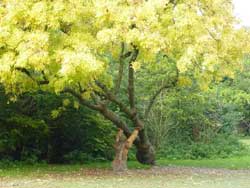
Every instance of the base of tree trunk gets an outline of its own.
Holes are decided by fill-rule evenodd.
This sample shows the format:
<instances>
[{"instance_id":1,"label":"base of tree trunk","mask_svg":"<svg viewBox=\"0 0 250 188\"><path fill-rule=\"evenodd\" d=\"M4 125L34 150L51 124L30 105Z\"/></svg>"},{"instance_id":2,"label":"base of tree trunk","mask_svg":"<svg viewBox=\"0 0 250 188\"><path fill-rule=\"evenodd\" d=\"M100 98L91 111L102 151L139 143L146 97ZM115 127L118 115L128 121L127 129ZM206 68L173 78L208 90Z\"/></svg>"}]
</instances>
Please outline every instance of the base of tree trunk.
<instances>
[{"instance_id":1,"label":"base of tree trunk","mask_svg":"<svg viewBox=\"0 0 250 188\"><path fill-rule=\"evenodd\" d=\"M149 143L145 143L147 144L140 144L136 145L137 150L136 157L139 162L143 164L154 165L155 165L155 152L153 146Z\"/></svg>"},{"instance_id":2,"label":"base of tree trunk","mask_svg":"<svg viewBox=\"0 0 250 188\"><path fill-rule=\"evenodd\" d=\"M116 139L116 140L114 148L115 148L115 157L112 163L112 165L113 171L118 172L123 172L127 170L127 164L128 152L137 136L139 132L139 129L135 129L128 139L123 134L123 130L121 129L120 128L117 134Z\"/></svg>"},{"instance_id":3,"label":"base of tree trunk","mask_svg":"<svg viewBox=\"0 0 250 188\"><path fill-rule=\"evenodd\" d=\"M112 168L114 172L123 172L127 170L127 160L114 160L112 163Z\"/></svg>"}]
</instances>

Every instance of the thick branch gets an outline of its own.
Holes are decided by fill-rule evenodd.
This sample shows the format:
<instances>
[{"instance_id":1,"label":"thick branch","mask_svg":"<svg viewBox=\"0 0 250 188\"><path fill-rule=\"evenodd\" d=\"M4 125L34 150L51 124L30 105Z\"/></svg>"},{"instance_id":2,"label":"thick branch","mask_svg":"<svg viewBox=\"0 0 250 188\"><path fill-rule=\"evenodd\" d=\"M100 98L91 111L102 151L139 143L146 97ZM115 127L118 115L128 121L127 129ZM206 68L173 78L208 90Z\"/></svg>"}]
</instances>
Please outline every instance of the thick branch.
<instances>
[{"instance_id":1,"label":"thick branch","mask_svg":"<svg viewBox=\"0 0 250 188\"><path fill-rule=\"evenodd\" d=\"M115 95L119 92L122 80L124 68L123 56L124 56L125 45L123 42L121 45L121 50L119 60L119 68L118 75L115 85L114 91Z\"/></svg>"},{"instance_id":2,"label":"thick branch","mask_svg":"<svg viewBox=\"0 0 250 188\"><path fill-rule=\"evenodd\" d=\"M86 106L91 109L94 110L99 111L101 110L101 106L99 105L97 105L93 104L86 100L78 93L72 89L70 88L66 88L62 91L65 93L68 93L72 95L73 96L78 99L78 100L82 105Z\"/></svg>"},{"instance_id":3,"label":"thick branch","mask_svg":"<svg viewBox=\"0 0 250 188\"><path fill-rule=\"evenodd\" d=\"M121 139L123 134L123 130L119 128L118 132L116 136L116 142L119 142Z\"/></svg>"},{"instance_id":4,"label":"thick branch","mask_svg":"<svg viewBox=\"0 0 250 188\"><path fill-rule=\"evenodd\" d=\"M127 114L130 118L134 116L134 115L130 109L120 101L117 98L105 85L98 81L96 81L96 85L100 88L101 88L104 93L104 96L109 100L117 105L118 105L118 106L121 110L122 111Z\"/></svg>"},{"instance_id":5,"label":"thick branch","mask_svg":"<svg viewBox=\"0 0 250 188\"><path fill-rule=\"evenodd\" d=\"M135 109L135 103L134 86L134 70L132 66L132 64L136 59L139 53L139 50L135 48L134 53L133 53L129 63L128 72L128 95L130 107L131 109Z\"/></svg>"},{"instance_id":6,"label":"thick branch","mask_svg":"<svg viewBox=\"0 0 250 188\"><path fill-rule=\"evenodd\" d=\"M131 133L126 123L124 123L122 119L113 112L106 107L105 103L101 103L100 101L98 105L95 105L86 100L82 98L82 96L73 90L71 89L65 89L64 93L65 92L69 93L76 97L82 105L84 105L99 112L100 113L108 120L109 120L120 129L119 134L116 139L120 139L123 131L124 135L129 139L128 147L131 147L132 143L137 147L137 158L139 162L144 163L150 164L154 164L154 153L149 143L146 135L145 130L141 129L143 128L143 123L142 126L137 126L136 130L131 134ZM140 121L137 115L133 119L135 123L136 121L135 125L140 125ZM137 135L139 135L139 139L138 137Z\"/></svg>"},{"instance_id":7,"label":"thick branch","mask_svg":"<svg viewBox=\"0 0 250 188\"><path fill-rule=\"evenodd\" d=\"M106 118L112 122L119 128L123 130L125 135L126 135L127 138L129 138L131 134L130 130L129 130L127 125L113 112L109 110L105 107L104 106L102 110L100 110L100 113ZM138 144L138 141L140 140L136 140L135 144Z\"/></svg>"},{"instance_id":8,"label":"thick branch","mask_svg":"<svg viewBox=\"0 0 250 188\"><path fill-rule=\"evenodd\" d=\"M143 123L138 116L138 115L135 109L131 109L126 107L122 102L118 100L116 96L111 92L108 89L105 85L98 81L96 81L97 86L101 88L105 94L106 98L117 105L121 110L122 111L128 116L137 128L143 129L144 125Z\"/></svg>"},{"instance_id":9,"label":"thick branch","mask_svg":"<svg viewBox=\"0 0 250 188\"><path fill-rule=\"evenodd\" d=\"M133 143L136 139L140 130L140 128L136 128L132 133L130 137L127 139L127 143L126 144L127 148L131 148L133 144Z\"/></svg>"},{"instance_id":10,"label":"thick branch","mask_svg":"<svg viewBox=\"0 0 250 188\"><path fill-rule=\"evenodd\" d=\"M104 117L112 122L119 128L123 130L127 138L131 135L131 133L128 127L115 113L110 110L109 111L105 105L101 103L97 104L93 104L90 102L86 100L78 93L72 89L70 88L65 88L63 92L71 94L73 96L78 99L79 102L83 105L93 110L100 112ZM138 139L137 142L138 144Z\"/></svg>"}]
</instances>

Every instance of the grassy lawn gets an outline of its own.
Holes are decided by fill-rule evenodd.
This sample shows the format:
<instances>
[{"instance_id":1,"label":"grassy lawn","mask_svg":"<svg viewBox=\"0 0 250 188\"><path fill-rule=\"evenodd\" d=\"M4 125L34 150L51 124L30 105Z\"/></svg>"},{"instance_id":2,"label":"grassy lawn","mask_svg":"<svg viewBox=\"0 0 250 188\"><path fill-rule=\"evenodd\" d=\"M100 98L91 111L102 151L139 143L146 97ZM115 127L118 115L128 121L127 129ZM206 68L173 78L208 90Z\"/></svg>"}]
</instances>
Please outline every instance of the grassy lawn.
<instances>
[{"instance_id":1,"label":"grassy lawn","mask_svg":"<svg viewBox=\"0 0 250 188\"><path fill-rule=\"evenodd\" d=\"M74 165L49 165L45 164L27 165L23 165L19 164L5 168L0 168L0 177L6 177L27 176L34 175L39 176L43 174L63 174L76 173L84 169L88 170L89 169L111 169L111 162L104 162L102 163L93 163ZM250 169L250 156L244 156L242 157L238 157L222 159L218 159L188 160L172 160L162 159L157 161L157 166L173 166L190 167L213 168L219 168L236 170L245 169ZM143 165L135 161L130 161L128 164L129 169L149 169L151 166Z\"/></svg>"},{"instance_id":2,"label":"grassy lawn","mask_svg":"<svg viewBox=\"0 0 250 188\"><path fill-rule=\"evenodd\" d=\"M203 175L193 174L189 176L173 176L167 175L155 176L151 175L147 176L136 176L132 177L127 175L125 176L111 176L103 178L95 177L68 178L61 178L33 179L16 179L11 182L7 182L7 181L0 183L0 188L33 188L37 187L42 188L90 188L138 188L142 187L145 188L249 188L250 179L246 175L242 176L234 175L217 176L219 177L212 176L210 177Z\"/></svg>"},{"instance_id":3,"label":"grassy lawn","mask_svg":"<svg viewBox=\"0 0 250 188\"><path fill-rule=\"evenodd\" d=\"M248 137L244 138L241 138L240 141L241 142L246 145L250 147L250 138Z\"/></svg>"},{"instance_id":4,"label":"grassy lawn","mask_svg":"<svg viewBox=\"0 0 250 188\"><path fill-rule=\"evenodd\" d=\"M212 159L194 160L169 160L163 159L158 161L158 164L162 166L181 166L194 167L213 168L221 168L237 170L242 169L250 169L250 155L248 156L237 157L222 159Z\"/></svg>"},{"instance_id":5,"label":"grassy lawn","mask_svg":"<svg viewBox=\"0 0 250 188\"><path fill-rule=\"evenodd\" d=\"M111 169L111 162L97 162L95 163L80 164L72 165L53 165L43 164L27 165L19 164L8 167L2 168L0 166L0 177L8 177L27 176L31 176L29 175L35 176L39 176L45 174L63 174L76 173L84 169L86 170L91 169ZM130 161L128 164L128 168L131 169L149 169L150 167L151 166L143 165L141 164L136 161Z\"/></svg>"},{"instance_id":6,"label":"grassy lawn","mask_svg":"<svg viewBox=\"0 0 250 188\"><path fill-rule=\"evenodd\" d=\"M226 159L206 160L159 160L157 164L161 166L152 168L140 164L136 162L129 162L129 166L130 170L124 174L114 174L110 167L110 163L94 163L78 165L48 165L44 164L30 165L18 165L6 168L2 168L0 171L0 188L32 188L36 187L43 188L80 188L84 187L89 188L137 188L141 187L146 188L219 188L249 188L250 182L250 157L242 157ZM192 168L194 167L207 167L205 168ZM249 169L249 170L238 170L240 169ZM236 170L227 170L229 169L238 169ZM217 168L225 168L223 170Z\"/></svg>"},{"instance_id":7,"label":"grassy lawn","mask_svg":"<svg viewBox=\"0 0 250 188\"><path fill-rule=\"evenodd\" d=\"M111 162L91 163L75 165L50 165L44 164L28 165L18 164L9 166L4 168L0 166L0 188L32 188L36 187L43 188L80 188L84 187L89 188L139 188L137 187L150 188L154 187L157 188L250 188L250 156L245 156L222 159L185 160L173 160L161 159L157 161L157 167L151 168L145 165L142 165L135 161L130 161L128 164L130 170L124 174L114 174L111 169ZM242 139L241 142L250 146L250 139Z\"/></svg>"},{"instance_id":8,"label":"grassy lawn","mask_svg":"<svg viewBox=\"0 0 250 188\"><path fill-rule=\"evenodd\" d=\"M137 188L141 187L146 188L223 188L249 188L250 182L250 171L244 171L212 169L206 169L182 167L157 167L150 169L140 169L138 165L131 163L133 168L124 174L114 174L107 165L105 162L104 164L97 165L45 165L27 166L5 169L1 171L0 184L0 188L32 188L36 187L43 188L80 188L84 187L89 188Z\"/></svg>"}]
</instances>

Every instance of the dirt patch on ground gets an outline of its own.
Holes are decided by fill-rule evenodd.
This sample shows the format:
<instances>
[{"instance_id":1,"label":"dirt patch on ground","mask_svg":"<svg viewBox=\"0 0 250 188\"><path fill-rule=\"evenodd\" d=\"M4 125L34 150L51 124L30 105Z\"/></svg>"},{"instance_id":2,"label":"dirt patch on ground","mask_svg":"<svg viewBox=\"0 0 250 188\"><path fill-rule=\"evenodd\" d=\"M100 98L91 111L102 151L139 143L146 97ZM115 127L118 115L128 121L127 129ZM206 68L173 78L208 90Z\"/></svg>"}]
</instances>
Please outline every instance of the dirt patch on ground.
<instances>
[{"instance_id":1,"label":"dirt patch on ground","mask_svg":"<svg viewBox=\"0 0 250 188\"><path fill-rule=\"evenodd\" d=\"M219 169L201 168L179 167L154 167L150 169L129 170L124 173L115 173L107 169L80 169L79 171L71 173L63 172L65 173L50 173L35 175L24 177L5 177L0 179L0 188L31 188L35 187L44 188L76 188L80 187L93 188L113 188L111 187L120 188L150 188L154 187L165 188L250 188L250 170L233 170Z\"/></svg>"}]
</instances>

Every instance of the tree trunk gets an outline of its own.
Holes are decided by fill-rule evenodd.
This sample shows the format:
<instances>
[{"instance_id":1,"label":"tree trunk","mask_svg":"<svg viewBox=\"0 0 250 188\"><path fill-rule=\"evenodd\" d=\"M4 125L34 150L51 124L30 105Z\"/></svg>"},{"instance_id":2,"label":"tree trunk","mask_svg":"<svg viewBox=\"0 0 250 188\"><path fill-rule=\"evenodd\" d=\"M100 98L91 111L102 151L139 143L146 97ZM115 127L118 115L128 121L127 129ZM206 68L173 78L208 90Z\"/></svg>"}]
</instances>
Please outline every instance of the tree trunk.
<instances>
[{"instance_id":1,"label":"tree trunk","mask_svg":"<svg viewBox=\"0 0 250 188\"><path fill-rule=\"evenodd\" d=\"M141 163L143 164L154 165L155 165L155 152L153 147L149 141L145 131L145 129L144 129L139 132L139 139L140 137L138 144L136 141L135 145L137 150L136 155L137 160Z\"/></svg>"},{"instance_id":2,"label":"tree trunk","mask_svg":"<svg viewBox=\"0 0 250 188\"><path fill-rule=\"evenodd\" d=\"M137 118L139 117L137 116L135 117L133 117L135 126L136 127L140 129L139 133L139 138L136 138L135 136L135 140L131 143L134 144L136 146L137 152L136 156L138 161L143 164L154 165L155 163L155 153L153 147L148 139L148 137L145 131L143 122ZM128 128L128 127L116 114L109 110L105 108L104 107L101 111L102 115L114 123L119 129L123 130L123 132L126 136L129 139L133 133L131 134Z\"/></svg>"},{"instance_id":3,"label":"tree trunk","mask_svg":"<svg viewBox=\"0 0 250 188\"><path fill-rule=\"evenodd\" d=\"M119 106L122 111L126 113L129 119L131 120L138 131L139 137L136 136L132 143L136 146L137 150L137 152L136 156L138 161L143 164L154 165L155 163L155 155L153 147L150 143L147 136L144 128L144 124L140 119L137 114L135 108L130 109L125 106L122 102L118 101L113 95L106 90L106 87L97 83L100 88L104 90L105 93L107 93L107 98ZM105 103L92 104L91 102L84 99L80 94L73 90L69 88L65 88L64 91L65 92L69 93L78 99L81 104L91 109L99 112L108 120L112 122L117 128L121 129L127 138L129 139L132 134L127 124L114 112L108 109ZM133 106L135 104L132 104L132 108ZM126 159L124 158L124 160L128 160ZM117 153L119 153L118 150ZM122 151L125 149L121 150Z\"/></svg>"},{"instance_id":4,"label":"tree trunk","mask_svg":"<svg viewBox=\"0 0 250 188\"><path fill-rule=\"evenodd\" d=\"M149 143L145 144L138 144L140 145L136 146L137 150L136 157L139 162L143 164L154 165L155 165L155 154L154 149L151 144L147 144Z\"/></svg>"},{"instance_id":5,"label":"tree trunk","mask_svg":"<svg viewBox=\"0 0 250 188\"><path fill-rule=\"evenodd\" d=\"M124 138L122 129L119 129L118 133L116 137L115 150L115 157L112 163L113 170L116 172L122 172L127 170L127 164L128 152L136 138L139 132L139 129L135 129L131 135L128 139Z\"/></svg>"}]
</instances>

